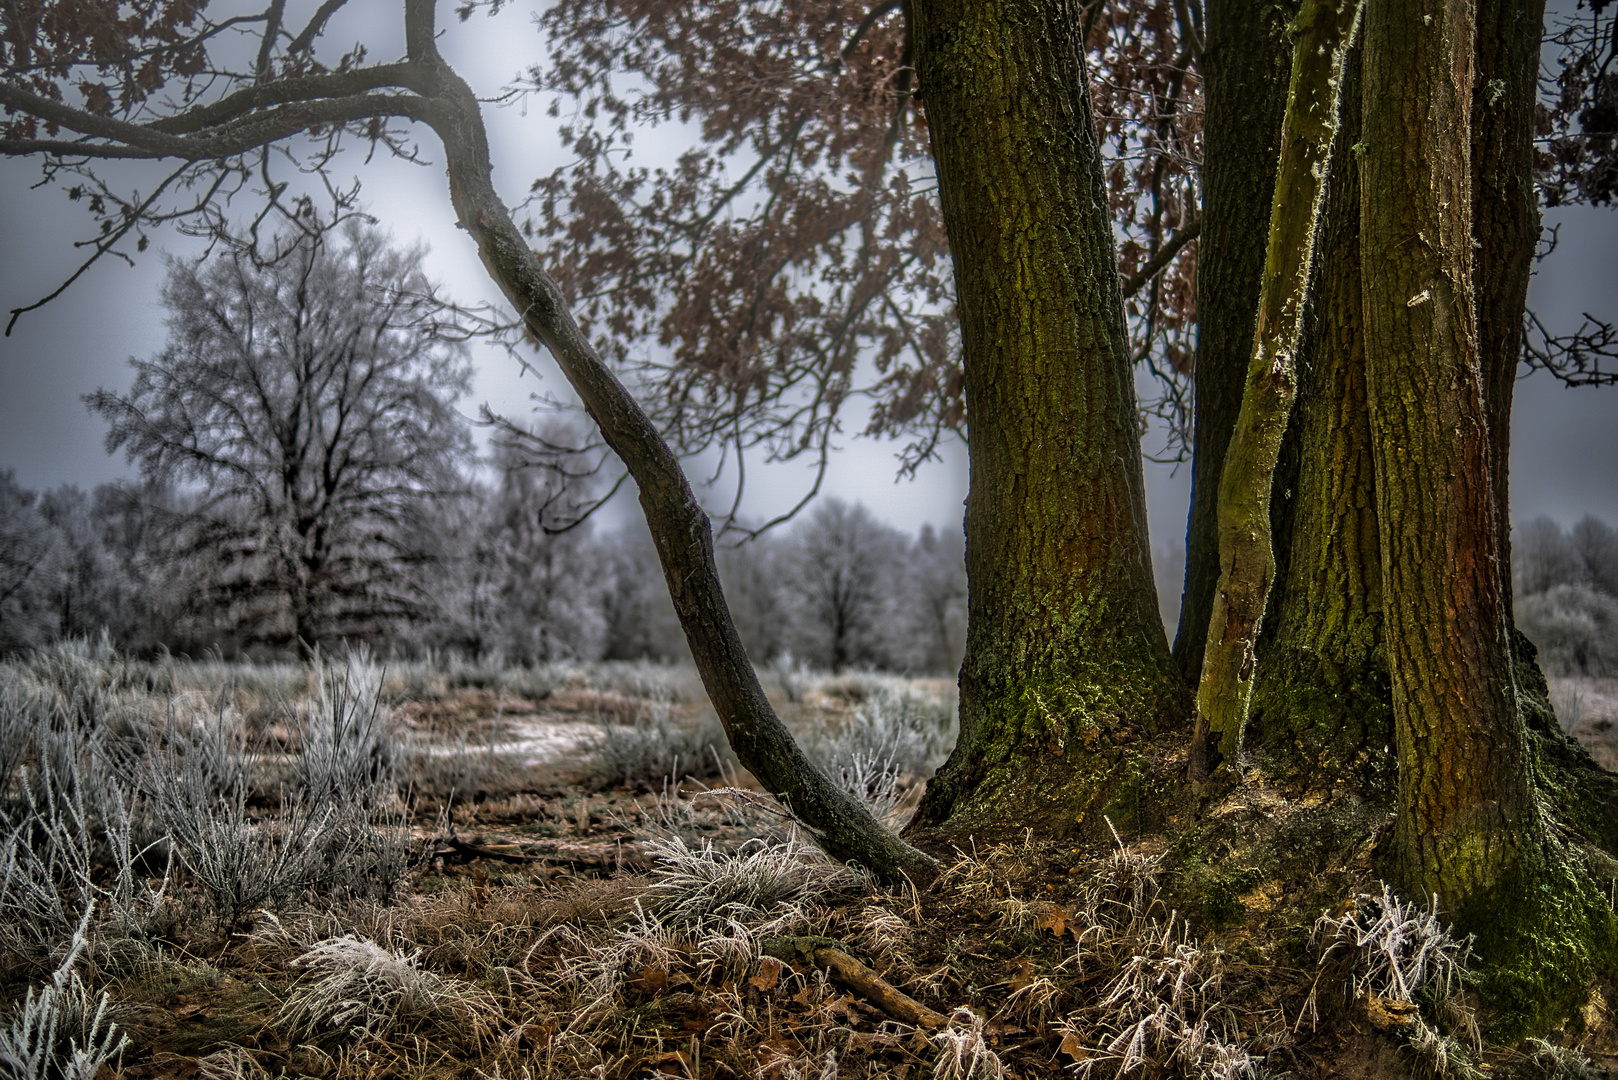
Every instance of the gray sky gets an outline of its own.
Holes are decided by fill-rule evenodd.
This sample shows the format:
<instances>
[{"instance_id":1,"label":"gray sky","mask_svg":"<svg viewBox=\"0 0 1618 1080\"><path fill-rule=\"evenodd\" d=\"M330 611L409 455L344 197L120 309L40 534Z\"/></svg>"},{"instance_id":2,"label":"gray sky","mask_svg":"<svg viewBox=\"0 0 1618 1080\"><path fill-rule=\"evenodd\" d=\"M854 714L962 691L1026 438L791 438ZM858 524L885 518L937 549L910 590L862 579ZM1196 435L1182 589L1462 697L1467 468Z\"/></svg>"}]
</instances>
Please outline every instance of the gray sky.
<instances>
[{"instance_id":1,"label":"gray sky","mask_svg":"<svg viewBox=\"0 0 1618 1080\"><path fill-rule=\"evenodd\" d=\"M163 347L163 313L156 302L165 267L154 249L133 267L106 259L46 309L23 316L11 337L0 340L0 468L13 468L20 483L37 489L70 482L85 486L133 475L133 468L102 450L103 428L79 399L98 387L127 388L129 356L149 356ZM1519 521L1544 513L1570 524L1587 512L1618 523L1618 388L1567 390L1543 373L1519 382L1513 429L1513 517ZM55 189L28 190L39 174L32 161L0 161L0 311L31 302L57 286L80 259L69 241L86 236L87 219ZM389 160L361 168L365 204L398 239L430 245L429 273L460 301L473 302L496 295L467 238L455 229L440 166L412 167ZM925 522L957 529L967 483L963 447L946 446L943 462L924 466L916 480L895 482L894 447L847 436L825 490L864 504L893 524L911 531ZM1554 329L1572 330L1583 311L1618 318L1618 215L1611 209L1574 208L1546 215L1562 225L1560 249L1539 268L1530 301ZM538 53L539 37L516 5L499 19L448 25L443 43L449 60L491 95ZM488 108L497 184L510 202L558 162L553 123L542 109ZM523 416L538 385L499 350L479 349L474 393L461 406L471 416L484 401L509 416ZM1148 465L1149 510L1156 548L1182 545L1190 468ZM771 471L751 470L746 514L756 518L778 513L805 491L810 474L789 464ZM641 137L637 156L671 159L684 145L676 130ZM167 232L153 243L180 254L197 250L186 238ZM554 375L544 389L561 394L565 385ZM620 498L619 516L636 512L631 500ZM370 56L386 58L389 48L377 45Z\"/></svg>"}]
</instances>

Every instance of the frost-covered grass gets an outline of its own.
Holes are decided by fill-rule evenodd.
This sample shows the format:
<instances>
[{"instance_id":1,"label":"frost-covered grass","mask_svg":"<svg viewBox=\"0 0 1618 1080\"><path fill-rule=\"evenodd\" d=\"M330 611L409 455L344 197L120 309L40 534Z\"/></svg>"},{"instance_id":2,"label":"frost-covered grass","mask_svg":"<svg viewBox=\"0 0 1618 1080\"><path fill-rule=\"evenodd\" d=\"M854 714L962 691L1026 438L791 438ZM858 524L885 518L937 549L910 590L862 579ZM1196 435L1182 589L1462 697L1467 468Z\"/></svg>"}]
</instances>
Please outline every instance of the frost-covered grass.
<instances>
[{"instance_id":1,"label":"frost-covered grass","mask_svg":"<svg viewBox=\"0 0 1618 1080\"><path fill-rule=\"evenodd\" d=\"M86 644L0 665L0 1045L0 1077L158 1076L183 1071L206 1077L359 1076L877 1078L1306 1076L1341 1034L1387 1017L1398 1052L1418 1075L1466 1077L1488 1057L1464 996L1466 951L1433 910L1361 881L1364 895L1307 931L1316 911L1248 938L1214 935L1185 917L1168 839L970 844L932 888L886 887L818 851L791 816L739 772L690 672L651 665L580 665L517 669L452 660L398 666L363 655L258 669L216 661L138 663ZM954 694L943 683L790 669L766 685L815 763L897 824L954 741ZM579 757L535 767L504 749L519 727L543 723L572 730ZM823 950L848 958L933 1017L920 1025L897 1018ZM1559 1039L1511 1051L1553 1075L1582 1076L1588 1061Z\"/></svg>"}]
</instances>

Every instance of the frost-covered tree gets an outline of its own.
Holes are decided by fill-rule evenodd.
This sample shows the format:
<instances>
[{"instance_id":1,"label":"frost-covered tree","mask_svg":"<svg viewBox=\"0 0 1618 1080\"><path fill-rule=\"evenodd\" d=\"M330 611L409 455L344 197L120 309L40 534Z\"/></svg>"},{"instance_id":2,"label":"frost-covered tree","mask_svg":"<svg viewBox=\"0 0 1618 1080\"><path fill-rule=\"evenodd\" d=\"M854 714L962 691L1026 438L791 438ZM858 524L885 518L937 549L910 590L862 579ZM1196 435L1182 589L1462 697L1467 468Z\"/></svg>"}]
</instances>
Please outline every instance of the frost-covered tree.
<instances>
[{"instance_id":1,"label":"frost-covered tree","mask_svg":"<svg viewBox=\"0 0 1618 1080\"><path fill-rule=\"evenodd\" d=\"M608 631L604 658L625 660L644 659L686 661L690 656L670 595L659 568L657 553L651 534L640 522L631 523L604 540L603 551L610 571L601 591L602 610Z\"/></svg>"},{"instance_id":2,"label":"frost-covered tree","mask_svg":"<svg viewBox=\"0 0 1618 1080\"><path fill-rule=\"evenodd\" d=\"M785 554L784 586L791 616L789 642L795 655L817 666L840 670L853 666L883 666L889 663L896 598L903 578L904 535L877 520L864 506L827 498L792 532Z\"/></svg>"},{"instance_id":3,"label":"frost-covered tree","mask_svg":"<svg viewBox=\"0 0 1618 1080\"><path fill-rule=\"evenodd\" d=\"M579 436L564 424L556 422L540 427L533 438L499 443L493 460L499 477L488 501L485 538L495 595L491 615L494 647L508 658L544 662L573 659L598 660L605 650L608 628L600 600L609 567L593 538L590 520L577 518L594 493L593 473L573 469L566 453L559 457L553 448L570 446Z\"/></svg>"},{"instance_id":4,"label":"frost-covered tree","mask_svg":"<svg viewBox=\"0 0 1618 1080\"><path fill-rule=\"evenodd\" d=\"M1514 588L1521 595L1542 593L1558 585L1581 583L1585 577L1583 561L1564 530L1554 519L1542 515L1517 528L1514 540L1513 557Z\"/></svg>"},{"instance_id":5,"label":"frost-covered tree","mask_svg":"<svg viewBox=\"0 0 1618 1080\"><path fill-rule=\"evenodd\" d=\"M959 530L936 531L927 523L909 546L906 577L905 620L907 653L904 666L914 670L954 673L959 668L965 649L967 584L962 535Z\"/></svg>"},{"instance_id":6,"label":"frost-covered tree","mask_svg":"<svg viewBox=\"0 0 1618 1080\"><path fill-rule=\"evenodd\" d=\"M172 258L162 299L169 312L169 344L152 359L131 361L137 375L127 395L101 389L85 400L108 421L107 450L123 450L149 480L196 486L195 540L219 562L199 603L221 609L240 640L307 649L342 636L375 636L423 608L424 597L412 570L426 555L408 536L425 503L460 486L458 466L470 448L467 426L452 404L467 390L470 371L465 347L424 332L423 326L440 308L422 271L423 251L395 249L384 234L352 217L340 227L327 227L305 216L267 252L244 240L231 244L203 266Z\"/></svg>"},{"instance_id":7,"label":"frost-covered tree","mask_svg":"<svg viewBox=\"0 0 1618 1080\"><path fill-rule=\"evenodd\" d=\"M742 643L752 661L756 664L770 662L788 648L788 611L781 580L784 567L782 544L772 533L763 533L739 544L716 550L716 562Z\"/></svg>"},{"instance_id":8,"label":"frost-covered tree","mask_svg":"<svg viewBox=\"0 0 1618 1080\"><path fill-rule=\"evenodd\" d=\"M57 568L53 529L37 507L37 494L19 485L12 469L0 470L0 654L39 644L54 635L54 621L48 598L50 580Z\"/></svg>"},{"instance_id":9,"label":"frost-covered tree","mask_svg":"<svg viewBox=\"0 0 1618 1080\"><path fill-rule=\"evenodd\" d=\"M1613 598L1618 598L1618 530L1587 514L1571 530L1570 541L1574 550L1581 561L1590 584Z\"/></svg>"},{"instance_id":10,"label":"frost-covered tree","mask_svg":"<svg viewBox=\"0 0 1618 1080\"><path fill-rule=\"evenodd\" d=\"M1618 532L1588 514L1568 532L1550 517L1541 516L1520 527L1513 550L1514 573L1518 591L1515 614L1519 627L1537 645L1541 662L1549 672L1578 675L1607 675L1618 673Z\"/></svg>"}]
</instances>

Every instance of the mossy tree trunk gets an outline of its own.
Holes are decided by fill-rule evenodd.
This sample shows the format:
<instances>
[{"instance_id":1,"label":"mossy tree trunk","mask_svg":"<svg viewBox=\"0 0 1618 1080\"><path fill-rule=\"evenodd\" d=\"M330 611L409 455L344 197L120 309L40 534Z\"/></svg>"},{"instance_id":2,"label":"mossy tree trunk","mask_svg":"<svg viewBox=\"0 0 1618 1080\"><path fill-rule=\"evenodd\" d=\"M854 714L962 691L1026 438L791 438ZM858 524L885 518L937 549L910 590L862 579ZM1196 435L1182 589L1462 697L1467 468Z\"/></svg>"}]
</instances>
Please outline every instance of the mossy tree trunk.
<instances>
[{"instance_id":1,"label":"mossy tree trunk","mask_svg":"<svg viewBox=\"0 0 1618 1080\"><path fill-rule=\"evenodd\" d=\"M1368 391L1399 776L1395 846L1406 889L1417 895L1438 894L1447 910L1460 911L1522 883L1542 850L1543 829L1533 796L1509 646L1488 423L1474 312L1470 140L1475 13L1470 0L1377 0L1368 13L1365 42L1362 231Z\"/></svg>"},{"instance_id":2,"label":"mossy tree trunk","mask_svg":"<svg viewBox=\"0 0 1618 1080\"><path fill-rule=\"evenodd\" d=\"M1299 350L1299 395L1291 434L1297 466L1279 484L1271 503L1280 571L1270 607L1251 702L1247 741L1255 753L1284 761L1290 769L1334 783L1352 769L1366 786L1383 787L1391 772L1391 692L1381 640L1381 568L1366 387L1359 223L1359 159L1351 149L1360 139L1360 46L1355 46L1345 62L1343 100L1325 204L1321 210L1312 298Z\"/></svg>"},{"instance_id":3,"label":"mossy tree trunk","mask_svg":"<svg viewBox=\"0 0 1618 1080\"><path fill-rule=\"evenodd\" d=\"M1286 29L1299 7L1295 0L1208 0L1206 45L1201 59L1205 102L1202 229L1197 248L1198 339L1195 363L1194 452L1184 591L1173 654L1185 678L1199 679L1218 574L1217 497L1226 450L1239 409L1252 348L1292 53Z\"/></svg>"},{"instance_id":4,"label":"mossy tree trunk","mask_svg":"<svg viewBox=\"0 0 1618 1080\"><path fill-rule=\"evenodd\" d=\"M917 0L912 9L917 63L954 263L962 336L971 477L965 516L969 583L967 652L961 673L961 731L956 751L930 783L913 828L942 828L956 835L1036 830L1057 836L1099 816L1127 785L1129 744L1166 719L1184 717L1189 703L1158 617L1151 573L1131 365L1076 3L1065 0Z\"/></svg>"},{"instance_id":5,"label":"mossy tree trunk","mask_svg":"<svg viewBox=\"0 0 1618 1080\"><path fill-rule=\"evenodd\" d=\"M1197 701L1197 726L1189 763L1193 780L1205 776L1217 750L1219 757L1234 762L1241 745L1255 669L1258 637L1275 572L1270 515L1273 480L1296 393L1296 354L1308 293L1319 217L1338 118L1343 62L1359 21L1360 0L1306 0L1292 28L1294 51L1256 329L1241 408L1229 441L1219 489L1218 526L1220 576L1212 610Z\"/></svg>"}]
</instances>

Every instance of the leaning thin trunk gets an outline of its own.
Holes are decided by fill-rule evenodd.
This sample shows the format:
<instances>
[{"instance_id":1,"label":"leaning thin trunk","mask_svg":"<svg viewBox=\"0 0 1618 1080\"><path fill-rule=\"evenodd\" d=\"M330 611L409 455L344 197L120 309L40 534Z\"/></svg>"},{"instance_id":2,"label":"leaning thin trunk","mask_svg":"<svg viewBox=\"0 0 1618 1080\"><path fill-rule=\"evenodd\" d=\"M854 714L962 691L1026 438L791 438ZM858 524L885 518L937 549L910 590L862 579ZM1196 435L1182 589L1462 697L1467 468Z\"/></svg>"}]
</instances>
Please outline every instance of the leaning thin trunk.
<instances>
[{"instance_id":1,"label":"leaning thin trunk","mask_svg":"<svg viewBox=\"0 0 1618 1080\"><path fill-rule=\"evenodd\" d=\"M428 99L423 113L445 144L451 195L461 226L469 231L490 274L523 317L526 327L549 349L611 447L634 476L674 604L704 684L738 759L769 791L787 803L833 857L857 861L888 879L931 880L939 864L878 823L864 804L833 783L805 757L770 706L747 657L722 594L714 560L711 529L675 456L634 400L599 357L570 314L558 285L542 269L490 183L491 165L478 103L469 86L442 61L433 38L433 0L408 0L407 45L416 72L413 87Z\"/></svg>"},{"instance_id":2,"label":"leaning thin trunk","mask_svg":"<svg viewBox=\"0 0 1618 1080\"><path fill-rule=\"evenodd\" d=\"M1227 446L1239 410L1253 341L1292 52L1285 30L1298 8L1297 0L1208 0L1207 41L1201 61L1205 101L1202 229L1197 248L1198 335L1194 375L1194 458L1181 615L1172 653L1187 681L1198 680L1218 576L1217 495Z\"/></svg>"},{"instance_id":3,"label":"leaning thin trunk","mask_svg":"<svg viewBox=\"0 0 1618 1080\"><path fill-rule=\"evenodd\" d=\"M1352 149L1361 137L1359 89L1363 46L1355 46L1345 61L1343 101L1325 202L1321 210L1311 297L1298 352L1299 389L1290 439L1296 443L1297 467L1284 480L1279 471L1271 507L1279 571L1266 614L1244 745L1291 771L1332 786L1352 776L1360 793L1381 806L1391 799L1391 696L1382 641L1380 542L1374 503L1374 479L1366 387L1359 223L1359 161Z\"/></svg>"},{"instance_id":4,"label":"leaning thin trunk","mask_svg":"<svg viewBox=\"0 0 1618 1080\"><path fill-rule=\"evenodd\" d=\"M1337 120L1344 58L1358 22L1361 0L1306 0L1293 29L1295 48L1257 325L1245 393L1222 469L1218 512L1220 576L1207 636L1190 768L1193 779L1203 776L1213 763L1211 743L1217 741L1219 755L1233 763L1240 748L1255 670L1257 640L1275 569L1270 522L1271 493L1277 460L1296 393L1295 356L1308 289L1318 220Z\"/></svg>"}]
</instances>

